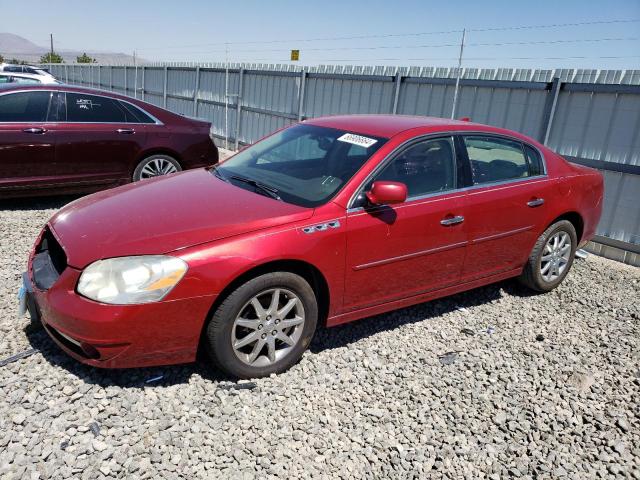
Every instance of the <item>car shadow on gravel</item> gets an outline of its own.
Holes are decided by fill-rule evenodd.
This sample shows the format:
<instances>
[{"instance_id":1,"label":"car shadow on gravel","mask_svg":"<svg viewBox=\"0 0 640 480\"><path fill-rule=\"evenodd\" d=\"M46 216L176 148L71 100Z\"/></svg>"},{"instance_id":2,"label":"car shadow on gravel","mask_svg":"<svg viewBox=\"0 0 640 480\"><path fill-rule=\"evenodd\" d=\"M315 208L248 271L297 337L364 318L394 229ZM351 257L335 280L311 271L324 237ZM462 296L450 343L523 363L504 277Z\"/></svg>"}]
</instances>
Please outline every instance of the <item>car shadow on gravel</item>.
<instances>
[{"instance_id":1,"label":"car shadow on gravel","mask_svg":"<svg viewBox=\"0 0 640 480\"><path fill-rule=\"evenodd\" d=\"M317 353L346 346L378 333L395 329L407 324L428 320L437 321L437 317L461 308L468 308L492 302L506 294L523 297L533 295L530 291L513 280L508 280L451 296L353 322L331 328L319 328L309 348L313 353ZM85 365L68 356L51 340L41 325L31 324L25 328L25 333L32 347L38 350L51 365L65 369L73 375L87 383L103 387L116 386L124 388L143 388L176 385L188 383L190 378L196 374L216 384L224 383L223 388L230 382L235 383L235 380L199 361L191 364L127 369L101 369Z\"/></svg>"},{"instance_id":2,"label":"car shadow on gravel","mask_svg":"<svg viewBox=\"0 0 640 480\"><path fill-rule=\"evenodd\" d=\"M57 209L61 208L72 201L80 197L80 195L58 195L60 196L26 198L4 199L0 200L0 211L11 211Z\"/></svg>"},{"instance_id":3,"label":"car shadow on gravel","mask_svg":"<svg viewBox=\"0 0 640 480\"><path fill-rule=\"evenodd\" d=\"M464 308L468 308L492 302L499 299L505 294L520 297L528 297L536 294L514 280L510 279L443 298L426 302L413 306L359 320L330 328L321 328L316 334L309 348L312 352L317 353L330 349L343 347L375 334L399 328L404 325L427 320L436 320L440 316Z\"/></svg>"}]
</instances>

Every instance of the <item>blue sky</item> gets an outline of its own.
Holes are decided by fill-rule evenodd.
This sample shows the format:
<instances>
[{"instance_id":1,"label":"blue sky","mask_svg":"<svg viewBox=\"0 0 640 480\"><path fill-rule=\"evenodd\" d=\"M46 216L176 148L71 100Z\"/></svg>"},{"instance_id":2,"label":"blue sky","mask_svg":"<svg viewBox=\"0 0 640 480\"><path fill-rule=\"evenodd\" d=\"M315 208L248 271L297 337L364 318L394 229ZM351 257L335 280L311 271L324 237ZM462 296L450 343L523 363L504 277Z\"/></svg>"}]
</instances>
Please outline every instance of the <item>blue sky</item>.
<instances>
[{"instance_id":1,"label":"blue sky","mask_svg":"<svg viewBox=\"0 0 640 480\"><path fill-rule=\"evenodd\" d=\"M640 0L575 1L541 0L534 2L502 1L458 1L454 2L371 0L364 1L306 0L167 1L113 0L107 2L31 0L27 1L0 0L1 30L21 35L40 45L48 46L49 33L53 33L57 48L96 51L136 52L147 60L184 61L224 61L228 41L231 61L280 63L288 60L290 49L300 49L302 64L355 64L453 66L457 61L461 28L470 28L463 63L465 67L580 68L640 68L640 22L616 23L548 28L477 31L481 29L621 20L640 20ZM371 35L400 35L376 38L320 39Z\"/></svg>"}]
</instances>

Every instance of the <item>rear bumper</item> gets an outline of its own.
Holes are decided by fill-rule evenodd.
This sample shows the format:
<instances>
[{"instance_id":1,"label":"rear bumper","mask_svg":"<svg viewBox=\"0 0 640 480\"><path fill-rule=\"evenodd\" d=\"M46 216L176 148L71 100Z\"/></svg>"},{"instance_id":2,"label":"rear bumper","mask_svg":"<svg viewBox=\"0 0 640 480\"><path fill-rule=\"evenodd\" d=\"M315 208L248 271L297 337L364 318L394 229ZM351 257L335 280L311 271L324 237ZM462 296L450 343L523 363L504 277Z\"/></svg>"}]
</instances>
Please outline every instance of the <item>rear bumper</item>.
<instances>
[{"instance_id":1,"label":"rear bumper","mask_svg":"<svg viewBox=\"0 0 640 480\"><path fill-rule=\"evenodd\" d=\"M66 353L80 362L97 367L108 368L125 368L164 365L191 362L195 360L203 324L216 296L207 296L138 305L108 305L92 301L77 294L75 288L80 272L68 266L53 286L44 292L34 285L31 275L27 275L27 306L32 317L40 320L52 340Z\"/></svg>"}]
</instances>

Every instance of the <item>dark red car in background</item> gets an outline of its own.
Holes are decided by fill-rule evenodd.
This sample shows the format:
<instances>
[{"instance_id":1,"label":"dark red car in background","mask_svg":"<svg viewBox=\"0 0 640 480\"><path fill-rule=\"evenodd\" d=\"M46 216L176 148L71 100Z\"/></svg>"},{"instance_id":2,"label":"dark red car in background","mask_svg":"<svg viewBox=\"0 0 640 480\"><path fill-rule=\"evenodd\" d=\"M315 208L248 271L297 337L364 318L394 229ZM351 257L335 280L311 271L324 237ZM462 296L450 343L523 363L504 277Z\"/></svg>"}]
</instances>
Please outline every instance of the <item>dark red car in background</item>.
<instances>
[{"instance_id":1,"label":"dark red car in background","mask_svg":"<svg viewBox=\"0 0 640 480\"><path fill-rule=\"evenodd\" d=\"M82 362L101 367L134 367L194 361L199 346L205 347L213 364L238 377L259 377L286 370L302 356L319 324L336 325L514 277L540 293L555 289L570 271L575 251L593 236L602 211L603 179L598 171L572 164L541 144L515 132L467 122L404 116L341 116L309 120L271 135L213 168L185 172L86 196L62 208L48 223L34 244L20 297L22 303L64 350Z\"/></svg>"},{"instance_id":2,"label":"dark red car in background","mask_svg":"<svg viewBox=\"0 0 640 480\"><path fill-rule=\"evenodd\" d=\"M218 151L210 137L211 123L185 117L141 101L100 90L59 85L8 85L0 88L0 198L58 193L86 193L151 177L218 163Z\"/></svg>"}]
</instances>

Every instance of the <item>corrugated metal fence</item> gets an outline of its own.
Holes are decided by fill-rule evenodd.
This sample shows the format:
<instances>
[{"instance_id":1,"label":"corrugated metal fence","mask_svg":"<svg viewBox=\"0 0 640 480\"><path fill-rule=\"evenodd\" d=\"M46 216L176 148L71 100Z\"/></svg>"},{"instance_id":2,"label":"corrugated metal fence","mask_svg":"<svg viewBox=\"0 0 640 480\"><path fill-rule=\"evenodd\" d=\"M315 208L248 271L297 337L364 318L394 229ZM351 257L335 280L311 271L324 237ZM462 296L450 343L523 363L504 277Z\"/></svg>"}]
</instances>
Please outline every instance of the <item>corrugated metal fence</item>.
<instances>
[{"instance_id":1,"label":"corrugated metal fence","mask_svg":"<svg viewBox=\"0 0 640 480\"><path fill-rule=\"evenodd\" d=\"M214 135L229 142L231 148L250 143L279 128L306 118L339 113L380 113L411 114L446 117L451 115L457 68L321 66L301 69L289 65L233 64L227 69L225 65L166 64L138 66L71 65L50 65L52 73L68 83L97 87L132 96L182 114L204 118L212 122ZM570 160L600 169L605 176L605 207L595 244L589 247L597 253L640 266L640 70L582 70L462 69L456 117L470 116L474 121L519 131L541 141Z\"/></svg>"}]
</instances>

